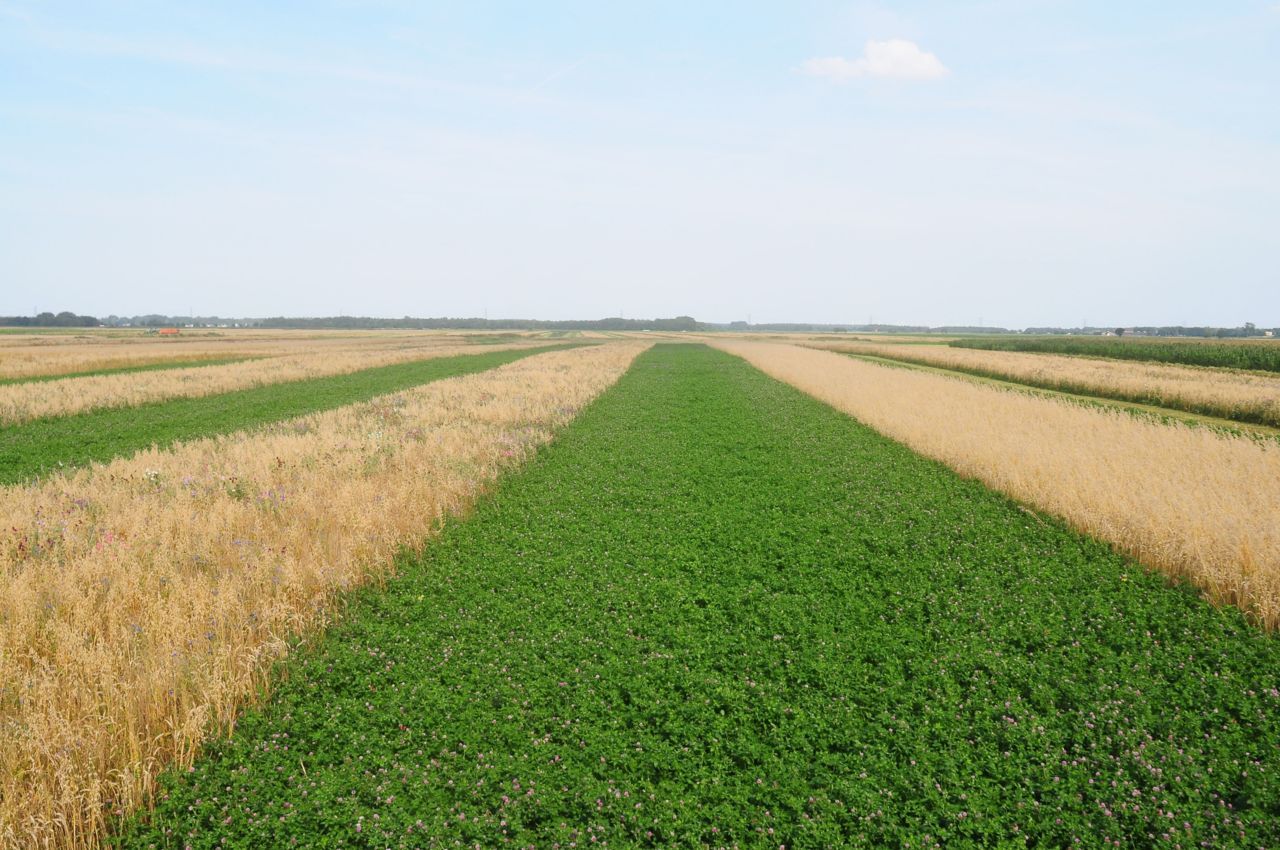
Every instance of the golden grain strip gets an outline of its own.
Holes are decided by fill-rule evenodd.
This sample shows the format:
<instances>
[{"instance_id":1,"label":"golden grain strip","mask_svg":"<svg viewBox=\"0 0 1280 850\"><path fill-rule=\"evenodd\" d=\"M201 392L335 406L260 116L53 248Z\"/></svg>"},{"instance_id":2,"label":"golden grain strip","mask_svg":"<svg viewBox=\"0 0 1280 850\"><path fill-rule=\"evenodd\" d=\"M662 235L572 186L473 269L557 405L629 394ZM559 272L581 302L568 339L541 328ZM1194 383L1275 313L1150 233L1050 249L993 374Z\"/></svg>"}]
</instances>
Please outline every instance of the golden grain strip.
<instances>
[{"instance_id":1,"label":"golden grain strip","mask_svg":"<svg viewBox=\"0 0 1280 850\"><path fill-rule=\"evenodd\" d=\"M162 767L189 763L202 740L230 729L238 711L262 688L269 665L287 651L286 637L324 626L336 593L387 574L397 547L417 544L468 505L502 471L522 461L623 373L645 345L627 342L535 355L478 375L443 380L403 393L243 433L150 451L30 486L0 488L0 721L0 843L7 847L91 847L100 839L107 815L132 809L145 802Z\"/></svg>"},{"instance_id":2,"label":"golden grain strip","mask_svg":"<svg viewBox=\"0 0 1280 850\"><path fill-rule=\"evenodd\" d=\"M334 349L350 350L379 348L432 347L462 344L469 335L453 331L402 332L388 331L261 331L237 329L212 332L193 330L174 338L160 338L133 333L126 337L104 332L69 335L0 335L0 378L19 379L147 365L155 363L245 357L285 356Z\"/></svg>"},{"instance_id":3,"label":"golden grain strip","mask_svg":"<svg viewBox=\"0 0 1280 850\"><path fill-rule=\"evenodd\" d=\"M39 418L73 415L96 409L126 407L153 402L218 394L270 384L338 375L402 362L486 351L493 352L548 344L544 341L521 342L480 347L432 342L401 347L373 346L369 347L313 348L295 354L222 365L80 377L34 383L0 385L0 425L13 425Z\"/></svg>"},{"instance_id":4,"label":"golden grain strip","mask_svg":"<svg viewBox=\"0 0 1280 850\"><path fill-rule=\"evenodd\" d=\"M41 378L74 373L128 368L166 362L196 362L204 360L285 354L284 346L265 344L261 341L239 340L235 342L190 342L138 340L128 344L108 344L105 340L101 343L52 344L45 342L15 346L0 346L0 378L10 380Z\"/></svg>"},{"instance_id":5,"label":"golden grain strip","mask_svg":"<svg viewBox=\"0 0 1280 850\"><path fill-rule=\"evenodd\" d=\"M13 340L0 337L0 378L17 379L125 367L147 363L199 358L260 357L327 352L424 347L428 348L463 344L466 340L457 334L436 332L355 336L332 333L319 336L304 336L282 332L275 337L238 331L225 337L184 336L166 339L146 336L82 338L37 337L14 344Z\"/></svg>"},{"instance_id":6,"label":"golden grain strip","mask_svg":"<svg viewBox=\"0 0 1280 850\"><path fill-rule=\"evenodd\" d=\"M0 360L0 380L17 381L39 378L69 377L81 373L133 369L157 366L168 366L172 368L201 365L209 362L267 356L267 352L255 351L242 352L231 350L205 352L188 351L178 352L156 352L129 351L125 356L98 356L90 359L80 358L70 362L65 358L49 358L32 356L22 359Z\"/></svg>"},{"instance_id":7,"label":"golden grain strip","mask_svg":"<svg viewBox=\"0 0 1280 850\"><path fill-rule=\"evenodd\" d=\"M1028 504L1064 519L1078 529L1115 545L1144 564L1194 582L1215 603L1234 603L1271 629L1280 624L1280 444L1133 417L1121 411L1079 405L930 373L877 365L827 352L787 345L725 341L714 345L848 414L918 452Z\"/></svg>"},{"instance_id":8,"label":"golden grain strip","mask_svg":"<svg viewBox=\"0 0 1280 850\"><path fill-rule=\"evenodd\" d=\"M821 342L806 345L827 350L886 357L903 361L978 373L1060 390L1113 397L1224 417L1280 425L1280 375L1153 363L1018 352L988 351L937 346Z\"/></svg>"}]
</instances>

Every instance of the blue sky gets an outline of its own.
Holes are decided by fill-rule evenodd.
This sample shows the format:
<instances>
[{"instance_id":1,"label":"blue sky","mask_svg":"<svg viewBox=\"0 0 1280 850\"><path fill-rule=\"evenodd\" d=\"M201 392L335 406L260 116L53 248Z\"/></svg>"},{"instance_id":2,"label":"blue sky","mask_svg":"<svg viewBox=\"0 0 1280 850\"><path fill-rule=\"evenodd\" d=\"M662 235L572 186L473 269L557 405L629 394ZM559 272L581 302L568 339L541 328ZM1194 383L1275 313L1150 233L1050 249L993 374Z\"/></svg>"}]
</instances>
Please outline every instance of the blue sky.
<instances>
[{"instance_id":1,"label":"blue sky","mask_svg":"<svg viewBox=\"0 0 1280 850\"><path fill-rule=\"evenodd\" d=\"M1280 2L1108 2L476 3L347 2L199 3L0 1L0 314L67 309L91 313L478 315L550 318L689 314L705 320L824 321L1010 325L1280 323Z\"/></svg>"}]
</instances>

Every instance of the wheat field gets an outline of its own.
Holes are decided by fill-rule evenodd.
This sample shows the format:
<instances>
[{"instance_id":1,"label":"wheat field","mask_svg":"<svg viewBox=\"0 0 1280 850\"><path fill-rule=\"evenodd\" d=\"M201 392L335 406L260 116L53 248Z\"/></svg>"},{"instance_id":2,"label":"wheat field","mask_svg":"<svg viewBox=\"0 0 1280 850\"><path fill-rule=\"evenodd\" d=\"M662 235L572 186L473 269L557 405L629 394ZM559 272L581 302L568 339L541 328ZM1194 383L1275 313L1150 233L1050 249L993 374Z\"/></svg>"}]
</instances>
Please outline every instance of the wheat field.
<instances>
[{"instance_id":1,"label":"wheat field","mask_svg":"<svg viewBox=\"0 0 1280 850\"><path fill-rule=\"evenodd\" d=\"M73 334L24 334L0 335L0 379L14 380L173 363L195 363L212 360L286 355L320 347L354 347L366 342L355 332L310 332L283 330L232 329L215 331L190 331L170 339L135 332L89 330ZM403 342L412 342L415 335L420 341L424 334L384 334L378 337L369 337L366 344L388 345L393 335ZM445 334L431 334L434 342L443 341Z\"/></svg>"},{"instance_id":2,"label":"wheat field","mask_svg":"<svg viewBox=\"0 0 1280 850\"><path fill-rule=\"evenodd\" d=\"M55 338L39 337L32 338L14 337L0 340L0 380L16 381L79 373L143 367L164 364L198 364L206 361L267 356L283 353L277 345L264 344L261 340L209 341L139 339L126 342L108 337L88 342L79 340L62 342Z\"/></svg>"},{"instance_id":3,"label":"wheat field","mask_svg":"<svg viewBox=\"0 0 1280 850\"><path fill-rule=\"evenodd\" d=\"M234 363L144 372L85 376L37 382L0 385L0 425L13 425L39 418L67 416L103 408L125 407L180 398L198 397L278 383L337 375L410 361L485 351L499 351L547 345L544 339L474 346L447 337L433 335L407 339L395 337L358 342L331 340L300 340L290 343L287 353Z\"/></svg>"},{"instance_id":4,"label":"wheat field","mask_svg":"<svg viewBox=\"0 0 1280 850\"><path fill-rule=\"evenodd\" d=\"M886 345L871 343L814 342L803 345L826 350L877 356L967 372L1069 392L1099 395L1280 427L1280 375L1135 361L1126 361L1048 354L980 350L929 345Z\"/></svg>"},{"instance_id":5,"label":"wheat field","mask_svg":"<svg viewBox=\"0 0 1280 850\"><path fill-rule=\"evenodd\" d=\"M917 451L1109 543L1148 566L1196 584L1213 603L1237 605L1268 628L1280 627L1280 486L1280 443L1220 434L1208 429L1149 421L1117 411L1040 397L931 373L887 367L798 346L722 340L714 344Z\"/></svg>"},{"instance_id":6,"label":"wheat field","mask_svg":"<svg viewBox=\"0 0 1280 850\"><path fill-rule=\"evenodd\" d=\"M622 342L535 355L484 373L436 382L410 391L248 432L150 451L27 486L0 488L0 682L0 844L7 848L95 846L110 816L144 805L164 767L188 764L204 739L230 731L238 711L262 693L270 664L287 652L289 638L324 627L342 590L387 576L397 546L416 544L466 507L501 471L519 463L625 371L645 344Z\"/></svg>"},{"instance_id":7,"label":"wheat field","mask_svg":"<svg viewBox=\"0 0 1280 850\"><path fill-rule=\"evenodd\" d=\"M158 337L137 332L90 330L73 334L0 334L0 380L11 381L166 364L194 364L214 360L275 357L329 350L352 350L450 346L497 335L486 332L436 331L403 331L255 329L188 330L176 337ZM535 340L532 334L520 334ZM502 333L504 339L512 334Z\"/></svg>"}]
</instances>

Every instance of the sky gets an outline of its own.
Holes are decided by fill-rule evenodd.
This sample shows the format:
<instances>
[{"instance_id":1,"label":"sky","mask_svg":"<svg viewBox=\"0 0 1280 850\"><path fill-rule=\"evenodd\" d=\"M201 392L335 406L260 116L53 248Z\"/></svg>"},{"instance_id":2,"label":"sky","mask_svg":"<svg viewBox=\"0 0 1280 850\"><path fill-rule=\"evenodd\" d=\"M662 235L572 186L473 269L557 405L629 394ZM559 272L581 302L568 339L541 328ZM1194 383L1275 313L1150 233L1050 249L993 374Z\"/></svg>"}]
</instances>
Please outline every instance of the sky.
<instances>
[{"instance_id":1,"label":"sky","mask_svg":"<svg viewBox=\"0 0 1280 850\"><path fill-rule=\"evenodd\" d=\"M477 316L551 319L690 315L705 321L884 323L987 326L1280 325L1280 3L1270 0L795 2L421 2L334 0L199 3L0 0L0 315L65 310L90 314Z\"/></svg>"}]
</instances>

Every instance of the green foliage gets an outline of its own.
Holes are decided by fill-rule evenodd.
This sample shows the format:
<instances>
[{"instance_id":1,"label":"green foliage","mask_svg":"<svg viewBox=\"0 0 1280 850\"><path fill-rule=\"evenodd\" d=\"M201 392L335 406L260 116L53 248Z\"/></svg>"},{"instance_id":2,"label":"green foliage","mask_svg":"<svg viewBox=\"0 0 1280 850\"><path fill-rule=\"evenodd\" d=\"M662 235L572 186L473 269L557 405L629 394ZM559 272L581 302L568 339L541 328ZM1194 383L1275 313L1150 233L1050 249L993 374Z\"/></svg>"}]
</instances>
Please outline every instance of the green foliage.
<instances>
[{"instance_id":1,"label":"green foliage","mask_svg":"<svg viewBox=\"0 0 1280 850\"><path fill-rule=\"evenodd\" d=\"M342 623L292 661L275 697L186 773L168 776L155 814L124 824L119 847L704 847L1045 847L1274 845L1280 838L1280 689L1280 643L1184 590L1170 587L1095 543L1041 519L723 354L686 346L658 346L532 463L417 556L404 557L399 579L353 596Z\"/></svg>"},{"instance_id":2,"label":"green foliage","mask_svg":"<svg viewBox=\"0 0 1280 850\"><path fill-rule=\"evenodd\" d=\"M235 431L360 401L436 380L486 370L557 346L526 349L414 361L321 378L272 384L223 394L166 401L132 407L95 410L73 416L43 419L0 429L0 484L12 484L58 468L107 461L148 447Z\"/></svg>"},{"instance_id":3,"label":"green foliage","mask_svg":"<svg viewBox=\"0 0 1280 850\"><path fill-rule=\"evenodd\" d=\"M1014 336L955 340L949 345L974 349L1033 352L1076 355L1214 367L1280 372L1280 341L1203 342L1196 340L1174 340L1089 336L1022 337Z\"/></svg>"}]
</instances>

